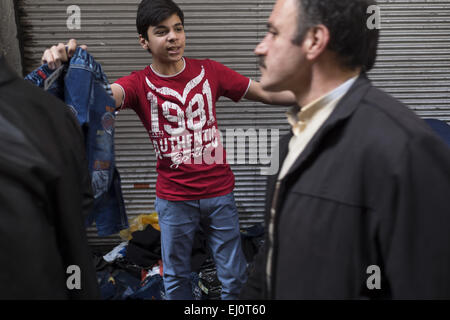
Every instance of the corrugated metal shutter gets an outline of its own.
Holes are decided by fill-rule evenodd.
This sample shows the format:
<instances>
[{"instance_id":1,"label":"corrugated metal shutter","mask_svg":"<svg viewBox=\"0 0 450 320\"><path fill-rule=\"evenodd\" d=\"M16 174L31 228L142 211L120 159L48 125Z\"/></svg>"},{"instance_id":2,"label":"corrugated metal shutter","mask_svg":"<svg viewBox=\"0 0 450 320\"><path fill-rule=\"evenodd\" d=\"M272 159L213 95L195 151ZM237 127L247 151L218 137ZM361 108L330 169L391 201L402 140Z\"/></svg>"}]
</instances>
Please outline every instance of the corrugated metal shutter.
<instances>
[{"instance_id":1,"label":"corrugated metal shutter","mask_svg":"<svg viewBox=\"0 0 450 320\"><path fill-rule=\"evenodd\" d=\"M376 84L406 103L421 116L437 118L450 121L449 69L450 45L450 5L447 0L433 1L381 0L382 20L382 35L377 66L370 74ZM89 50L103 66L111 81L142 68L151 62L149 55L138 45L135 27L135 19L138 0L99 0L94 2L89 0L20 0L20 14L24 40L25 66L26 73L38 65L42 52L49 45L75 38L89 46ZM185 12L188 41L186 56L194 58L212 58L251 78L257 78L259 73L253 49L266 32L266 22L275 0L230 0L226 1L210 0L177 0ZM128 110L118 116L116 136L116 150L118 166L121 173L128 218L152 212L155 195L154 188L156 180L155 165L155 155L147 134L136 115ZM239 128L244 130L255 129L256 134L265 133L260 129L278 129L281 136L289 129L284 117L285 107L267 106L245 101L235 104L226 100L220 100L217 106L219 126L226 138L225 130ZM246 164L233 164L232 168L236 176L235 194L243 227L262 221L265 197L265 177L260 174L260 164L251 164L247 157ZM69 31L66 26L66 8L71 5L78 5L81 9L81 31ZM111 244L120 241L118 237L97 238L95 228L89 228L89 240L92 245ZM246 154L249 155L249 144L247 140Z\"/></svg>"},{"instance_id":2,"label":"corrugated metal shutter","mask_svg":"<svg viewBox=\"0 0 450 320\"><path fill-rule=\"evenodd\" d=\"M381 43L376 68L370 75L375 84L389 92L412 108L420 116L426 118L436 118L450 122L450 2L446 0L417 1L403 0L379 0L382 14L381 35Z\"/></svg>"}]
</instances>

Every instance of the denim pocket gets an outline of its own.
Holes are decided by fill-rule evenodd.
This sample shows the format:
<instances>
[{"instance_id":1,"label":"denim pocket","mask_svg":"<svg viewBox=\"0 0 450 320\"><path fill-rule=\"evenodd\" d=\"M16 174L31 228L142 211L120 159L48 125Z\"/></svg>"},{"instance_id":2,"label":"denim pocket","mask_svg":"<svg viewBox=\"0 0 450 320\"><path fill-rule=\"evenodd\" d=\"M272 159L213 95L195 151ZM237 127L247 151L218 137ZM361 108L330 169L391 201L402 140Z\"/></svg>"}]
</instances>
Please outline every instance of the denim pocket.
<instances>
[{"instance_id":1,"label":"denim pocket","mask_svg":"<svg viewBox=\"0 0 450 320\"><path fill-rule=\"evenodd\" d=\"M158 215L159 219L162 219L162 217L167 210L166 209L168 205L169 201L156 197L155 204L155 209Z\"/></svg>"}]
</instances>

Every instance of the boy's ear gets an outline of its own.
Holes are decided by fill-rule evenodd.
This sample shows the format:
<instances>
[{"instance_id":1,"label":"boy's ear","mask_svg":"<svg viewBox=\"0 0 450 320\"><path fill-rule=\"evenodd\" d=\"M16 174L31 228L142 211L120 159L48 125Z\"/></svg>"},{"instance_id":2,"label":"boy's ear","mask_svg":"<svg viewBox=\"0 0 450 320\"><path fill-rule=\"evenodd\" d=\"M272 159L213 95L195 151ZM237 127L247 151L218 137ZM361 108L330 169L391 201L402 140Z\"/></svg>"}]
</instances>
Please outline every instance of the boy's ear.
<instances>
[{"instance_id":1,"label":"boy's ear","mask_svg":"<svg viewBox=\"0 0 450 320\"><path fill-rule=\"evenodd\" d=\"M139 42L142 47L147 50L149 50L148 40L145 39L142 35L143 34L139 34Z\"/></svg>"}]
</instances>

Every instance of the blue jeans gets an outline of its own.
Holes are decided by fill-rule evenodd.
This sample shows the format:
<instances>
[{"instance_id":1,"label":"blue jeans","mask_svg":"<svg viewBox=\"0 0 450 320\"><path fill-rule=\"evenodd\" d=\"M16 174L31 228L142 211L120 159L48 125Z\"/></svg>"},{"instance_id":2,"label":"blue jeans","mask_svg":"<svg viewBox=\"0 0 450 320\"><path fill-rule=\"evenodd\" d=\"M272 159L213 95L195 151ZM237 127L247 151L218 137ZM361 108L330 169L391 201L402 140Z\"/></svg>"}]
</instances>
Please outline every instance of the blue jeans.
<instances>
[{"instance_id":1,"label":"blue jeans","mask_svg":"<svg viewBox=\"0 0 450 320\"><path fill-rule=\"evenodd\" d=\"M86 226L91 225L95 219L99 236L106 236L118 233L119 231L128 227L128 220L126 215L120 183L120 177L115 164L114 141L115 101L111 96L109 84L100 64L85 50L78 48L68 64L54 71L49 69L47 65L43 65L24 78L28 80L63 100L75 114L84 132L87 158L94 196L94 207L86 221Z\"/></svg>"},{"instance_id":2,"label":"blue jeans","mask_svg":"<svg viewBox=\"0 0 450 320\"><path fill-rule=\"evenodd\" d=\"M161 231L161 244L166 296L168 300L193 300L190 281L192 248L195 234L201 224L205 233L216 264L218 277L222 284L222 300L228 300L237 299L241 289L246 281L246 261L241 246L239 223L239 218L234 199L234 195L231 193L224 196L213 198L190 201L169 201L158 198L156 199L155 208L158 214Z\"/></svg>"}]
</instances>

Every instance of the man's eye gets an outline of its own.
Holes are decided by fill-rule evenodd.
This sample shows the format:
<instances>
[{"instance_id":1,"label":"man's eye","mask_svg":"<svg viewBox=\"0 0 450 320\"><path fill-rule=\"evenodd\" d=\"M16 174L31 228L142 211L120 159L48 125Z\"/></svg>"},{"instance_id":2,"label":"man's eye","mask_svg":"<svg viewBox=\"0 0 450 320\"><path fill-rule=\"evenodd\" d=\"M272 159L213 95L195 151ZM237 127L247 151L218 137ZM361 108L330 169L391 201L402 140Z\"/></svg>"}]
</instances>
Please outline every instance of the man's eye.
<instances>
[{"instance_id":1,"label":"man's eye","mask_svg":"<svg viewBox=\"0 0 450 320\"><path fill-rule=\"evenodd\" d=\"M274 30L269 29L268 32L271 36L277 36L278 34L279 33Z\"/></svg>"}]
</instances>

